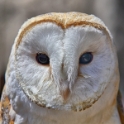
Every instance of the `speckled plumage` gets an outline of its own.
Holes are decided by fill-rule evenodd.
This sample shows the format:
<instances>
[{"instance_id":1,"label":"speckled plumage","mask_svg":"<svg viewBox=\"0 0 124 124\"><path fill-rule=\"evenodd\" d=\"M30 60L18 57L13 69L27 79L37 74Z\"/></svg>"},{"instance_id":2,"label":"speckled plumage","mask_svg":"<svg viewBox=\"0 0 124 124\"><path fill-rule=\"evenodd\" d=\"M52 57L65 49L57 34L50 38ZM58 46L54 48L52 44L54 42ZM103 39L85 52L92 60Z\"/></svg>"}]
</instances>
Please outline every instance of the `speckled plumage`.
<instances>
[{"instance_id":1,"label":"speckled plumage","mask_svg":"<svg viewBox=\"0 0 124 124\"><path fill-rule=\"evenodd\" d=\"M118 90L119 81L118 64L114 47L112 42L112 38L110 32L102 21L98 18L94 16L80 13L73 12L71 13L51 13L35 17L28 20L21 28L15 40L10 57L6 73L6 87L3 92L2 99L2 113L3 123L8 124L8 123L21 124L71 124L121 124L116 104L116 98ZM45 53L50 59L50 64L46 66L38 64L36 61L35 57L38 52ZM86 52L92 52L93 56L92 62L87 65L79 64L79 59L81 55ZM7 114L5 113L7 108Z\"/></svg>"}]
</instances>

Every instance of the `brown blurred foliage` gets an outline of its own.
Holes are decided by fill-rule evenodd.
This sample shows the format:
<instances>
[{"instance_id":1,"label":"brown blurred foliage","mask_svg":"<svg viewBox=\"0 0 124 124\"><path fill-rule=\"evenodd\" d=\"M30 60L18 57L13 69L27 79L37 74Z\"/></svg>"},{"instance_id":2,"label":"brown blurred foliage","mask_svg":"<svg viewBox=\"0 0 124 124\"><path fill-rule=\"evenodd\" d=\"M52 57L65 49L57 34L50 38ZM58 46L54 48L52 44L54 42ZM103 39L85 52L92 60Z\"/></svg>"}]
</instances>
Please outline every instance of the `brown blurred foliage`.
<instances>
[{"instance_id":1,"label":"brown blurred foliage","mask_svg":"<svg viewBox=\"0 0 124 124\"><path fill-rule=\"evenodd\" d=\"M75 11L82 12L95 15L102 19L112 33L114 42L117 48L118 57L119 61L120 74L121 78L121 83L120 87L123 92L124 88L124 64L123 66L124 60L123 53L124 45L124 41L123 43L124 37L124 0L23 0L19 1L15 0L0 0L0 92L1 92L4 82L4 74L8 60L12 45L19 29L22 24L29 18L42 14L50 12L64 12Z\"/></svg>"}]
</instances>

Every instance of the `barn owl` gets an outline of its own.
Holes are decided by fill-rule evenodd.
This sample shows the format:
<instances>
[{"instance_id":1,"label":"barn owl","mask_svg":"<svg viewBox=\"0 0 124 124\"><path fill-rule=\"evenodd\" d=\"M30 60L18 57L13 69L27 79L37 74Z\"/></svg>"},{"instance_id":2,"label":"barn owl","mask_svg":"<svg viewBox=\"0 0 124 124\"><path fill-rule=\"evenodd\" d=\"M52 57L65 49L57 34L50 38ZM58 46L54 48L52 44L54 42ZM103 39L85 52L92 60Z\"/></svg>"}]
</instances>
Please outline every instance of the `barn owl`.
<instances>
[{"instance_id":1,"label":"barn owl","mask_svg":"<svg viewBox=\"0 0 124 124\"><path fill-rule=\"evenodd\" d=\"M4 124L122 124L120 117L120 114L123 120L123 113L119 114L116 102L117 92L118 94L119 78L118 65L117 58L114 46L112 41L112 37L108 29L102 21L98 18L93 15L89 15L81 13L75 12L70 12L68 13L50 13L38 16L30 19L23 24L15 40L11 53L6 73L6 84L3 91L1 100L1 104L2 122Z\"/></svg>"}]
</instances>

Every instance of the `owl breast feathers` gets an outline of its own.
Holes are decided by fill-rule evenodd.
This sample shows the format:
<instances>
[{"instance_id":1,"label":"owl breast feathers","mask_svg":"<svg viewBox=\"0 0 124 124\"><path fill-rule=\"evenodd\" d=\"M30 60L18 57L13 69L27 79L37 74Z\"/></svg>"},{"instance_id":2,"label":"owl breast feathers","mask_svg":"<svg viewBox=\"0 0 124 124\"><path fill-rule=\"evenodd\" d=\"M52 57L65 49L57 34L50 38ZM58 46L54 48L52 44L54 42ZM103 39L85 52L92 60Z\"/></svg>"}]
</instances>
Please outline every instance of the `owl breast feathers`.
<instances>
[{"instance_id":1,"label":"owl breast feathers","mask_svg":"<svg viewBox=\"0 0 124 124\"><path fill-rule=\"evenodd\" d=\"M114 46L112 41L112 37L108 29L102 21L98 18L93 15L89 15L81 13L73 12L68 13L50 13L32 18L23 24L15 40L11 53L6 73L6 84L4 88L1 101L2 105L1 109L2 117L2 124L8 124L12 123L17 124L123 124L120 119L116 104L116 97L118 92L119 80L118 63L116 54ZM123 109L119 109L120 113L123 121ZM121 104L121 97L119 100Z\"/></svg>"}]
</instances>

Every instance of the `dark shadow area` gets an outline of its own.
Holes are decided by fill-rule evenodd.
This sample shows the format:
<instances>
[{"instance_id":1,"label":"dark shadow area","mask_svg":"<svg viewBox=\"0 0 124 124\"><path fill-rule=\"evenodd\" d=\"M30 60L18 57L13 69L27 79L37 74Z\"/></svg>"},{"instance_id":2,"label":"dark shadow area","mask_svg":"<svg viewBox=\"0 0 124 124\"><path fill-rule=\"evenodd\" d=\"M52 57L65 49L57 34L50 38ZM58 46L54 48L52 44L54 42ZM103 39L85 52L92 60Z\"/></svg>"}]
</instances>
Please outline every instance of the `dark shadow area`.
<instances>
[{"instance_id":1,"label":"dark shadow area","mask_svg":"<svg viewBox=\"0 0 124 124\"><path fill-rule=\"evenodd\" d=\"M4 72L1 76L0 74L0 97L1 99L1 95L5 82L5 77Z\"/></svg>"}]
</instances>

